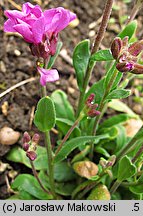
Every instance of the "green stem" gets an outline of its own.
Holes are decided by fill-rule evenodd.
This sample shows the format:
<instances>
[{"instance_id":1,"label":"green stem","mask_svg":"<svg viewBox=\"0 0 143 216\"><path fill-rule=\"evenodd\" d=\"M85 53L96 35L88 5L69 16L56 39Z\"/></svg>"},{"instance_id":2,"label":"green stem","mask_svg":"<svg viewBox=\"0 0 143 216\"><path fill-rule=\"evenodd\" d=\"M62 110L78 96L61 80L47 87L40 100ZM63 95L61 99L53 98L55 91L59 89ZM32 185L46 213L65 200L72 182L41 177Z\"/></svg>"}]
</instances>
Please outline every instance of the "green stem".
<instances>
[{"instance_id":1,"label":"green stem","mask_svg":"<svg viewBox=\"0 0 143 216\"><path fill-rule=\"evenodd\" d=\"M106 106L107 102L105 101L107 96L111 90L115 80L117 76L118 72L116 69L115 65L117 64L115 62L112 66L111 70L113 70L113 73L109 82L105 91L102 99L99 105L99 106L98 110L100 111L100 115L98 115L95 119L94 125L93 127L93 131L92 133L95 137L96 133L97 127L106 109ZM90 159L92 160L93 156L94 147L94 143L91 143Z\"/></svg>"},{"instance_id":2,"label":"green stem","mask_svg":"<svg viewBox=\"0 0 143 216\"><path fill-rule=\"evenodd\" d=\"M45 146L47 151L48 161L48 170L49 180L52 196L53 194L54 199L56 199L55 187L54 180L54 165L53 161L52 148L51 144L49 131L46 131L45 134Z\"/></svg>"},{"instance_id":3,"label":"green stem","mask_svg":"<svg viewBox=\"0 0 143 216\"><path fill-rule=\"evenodd\" d=\"M131 148L132 147L136 144L137 140L138 139L134 138L122 149L121 150L118 154L116 160L116 164L118 160L119 161Z\"/></svg>"},{"instance_id":4,"label":"green stem","mask_svg":"<svg viewBox=\"0 0 143 216\"><path fill-rule=\"evenodd\" d=\"M45 139L45 146L47 151L48 161L48 170L49 180L52 196L53 194L54 199L56 199L55 187L54 178L54 170L53 155L51 143L49 130L48 132L47 130L45 133L44 131ZM43 97L47 96L46 87L47 86L42 86L41 91L42 89L42 97ZM44 68L46 68L47 70L48 64L48 60L45 60L44 64Z\"/></svg>"},{"instance_id":5,"label":"green stem","mask_svg":"<svg viewBox=\"0 0 143 216\"><path fill-rule=\"evenodd\" d=\"M40 179L39 178L34 165L33 161L29 160L32 168L33 173L38 182L40 186L44 192L50 195L50 193L43 185Z\"/></svg>"},{"instance_id":6,"label":"green stem","mask_svg":"<svg viewBox=\"0 0 143 216\"><path fill-rule=\"evenodd\" d=\"M55 156L53 157L57 157L56 156L63 146L64 144L67 140L72 132L81 120L83 117L82 113L80 116L79 114L79 116L72 126L68 131L64 137L62 141L58 147L55 153Z\"/></svg>"},{"instance_id":7,"label":"green stem","mask_svg":"<svg viewBox=\"0 0 143 216\"><path fill-rule=\"evenodd\" d=\"M120 183L117 179L111 188L110 191L111 196L114 192L115 194L115 192L119 186L120 186L121 182Z\"/></svg>"},{"instance_id":8,"label":"green stem","mask_svg":"<svg viewBox=\"0 0 143 216\"><path fill-rule=\"evenodd\" d=\"M107 25L111 14L112 8L112 7L114 0L107 0L104 11L103 10L103 15L100 27L99 28L97 35L95 39L95 41L92 49L91 54L93 54L97 52L103 39L105 31L106 31ZM89 61L87 69L84 80L83 85L83 89L81 93L80 91L80 95L78 105L76 116L77 117L79 116L80 112L81 111L83 106L85 93L91 76L93 69L95 65L95 62L91 61Z\"/></svg>"}]
</instances>

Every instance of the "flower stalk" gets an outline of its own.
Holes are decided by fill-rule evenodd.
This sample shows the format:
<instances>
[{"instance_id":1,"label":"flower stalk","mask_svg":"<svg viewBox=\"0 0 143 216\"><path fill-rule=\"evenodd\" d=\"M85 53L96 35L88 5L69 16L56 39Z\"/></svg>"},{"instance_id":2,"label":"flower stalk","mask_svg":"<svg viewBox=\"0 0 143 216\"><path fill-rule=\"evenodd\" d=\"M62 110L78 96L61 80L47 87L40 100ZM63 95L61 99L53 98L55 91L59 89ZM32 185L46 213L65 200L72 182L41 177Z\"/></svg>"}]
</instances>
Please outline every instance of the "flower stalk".
<instances>
[{"instance_id":1,"label":"flower stalk","mask_svg":"<svg viewBox=\"0 0 143 216\"><path fill-rule=\"evenodd\" d=\"M48 132L47 130L45 133L44 131L45 139L45 146L47 151L48 163L48 170L49 180L52 196L53 194L54 199L56 199L55 187L54 180L54 170L53 155L51 143L49 130ZM47 95L46 86L42 86L41 88L42 92L42 97L48 96ZM44 68L47 69L48 65L48 60L44 60Z\"/></svg>"},{"instance_id":2,"label":"flower stalk","mask_svg":"<svg viewBox=\"0 0 143 216\"><path fill-rule=\"evenodd\" d=\"M111 14L112 8L112 7L114 0L107 0L103 14L103 15L102 19L101 24L98 31L97 36L95 39L94 44L92 49L91 54L93 54L97 52L103 39L105 31L106 31L107 25ZM89 60L89 62L85 76L83 85L83 89L81 93L80 91L79 103L78 104L77 112L76 116L78 117L82 108L82 107L84 100L85 93L91 76L93 69L95 65L95 62Z\"/></svg>"}]
</instances>

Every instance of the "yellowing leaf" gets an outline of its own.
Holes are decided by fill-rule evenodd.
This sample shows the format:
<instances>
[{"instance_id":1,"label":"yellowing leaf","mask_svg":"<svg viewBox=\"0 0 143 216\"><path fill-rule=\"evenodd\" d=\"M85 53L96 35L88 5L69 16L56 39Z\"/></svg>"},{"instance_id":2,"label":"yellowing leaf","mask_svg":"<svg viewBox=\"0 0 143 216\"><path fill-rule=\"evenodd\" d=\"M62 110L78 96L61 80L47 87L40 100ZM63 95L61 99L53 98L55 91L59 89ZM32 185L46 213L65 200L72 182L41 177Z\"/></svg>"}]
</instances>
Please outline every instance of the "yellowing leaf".
<instances>
[{"instance_id":1,"label":"yellowing leaf","mask_svg":"<svg viewBox=\"0 0 143 216\"><path fill-rule=\"evenodd\" d=\"M89 179L93 176L95 176L98 172L98 166L92 162L90 161L82 161L74 163L73 168L77 174L88 179Z\"/></svg>"}]
</instances>

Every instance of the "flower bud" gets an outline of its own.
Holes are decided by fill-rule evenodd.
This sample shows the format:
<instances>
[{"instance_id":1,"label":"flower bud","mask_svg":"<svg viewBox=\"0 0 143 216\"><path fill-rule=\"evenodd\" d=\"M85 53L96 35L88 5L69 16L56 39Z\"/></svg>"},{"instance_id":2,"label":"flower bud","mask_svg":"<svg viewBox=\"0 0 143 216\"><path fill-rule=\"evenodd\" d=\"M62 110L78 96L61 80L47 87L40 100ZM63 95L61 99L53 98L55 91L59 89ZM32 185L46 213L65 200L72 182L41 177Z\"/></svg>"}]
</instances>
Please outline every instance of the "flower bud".
<instances>
[{"instance_id":1,"label":"flower bud","mask_svg":"<svg viewBox=\"0 0 143 216\"><path fill-rule=\"evenodd\" d=\"M37 158L37 154L33 151L28 151L27 150L26 155L31 161L33 161Z\"/></svg>"},{"instance_id":2,"label":"flower bud","mask_svg":"<svg viewBox=\"0 0 143 216\"><path fill-rule=\"evenodd\" d=\"M115 60L116 59L117 59L119 55L123 44L121 38L117 37L117 39L116 37L112 43L111 48L111 50L112 54Z\"/></svg>"},{"instance_id":3,"label":"flower bud","mask_svg":"<svg viewBox=\"0 0 143 216\"><path fill-rule=\"evenodd\" d=\"M132 71L134 67L134 63L130 62L126 62L128 63L117 63L116 68L121 72L128 72Z\"/></svg>"},{"instance_id":4,"label":"flower bud","mask_svg":"<svg viewBox=\"0 0 143 216\"><path fill-rule=\"evenodd\" d=\"M97 116L98 115L100 115L100 111L93 109L92 109L88 111L87 114L89 117L93 118Z\"/></svg>"},{"instance_id":5,"label":"flower bud","mask_svg":"<svg viewBox=\"0 0 143 216\"><path fill-rule=\"evenodd\" d=\"M143 48L143 40L139 41L138 41L132 44L128 49L129 53L134 56L137 56L142 52Z\"/></svg>"},{"instance_id":6,"label":"flower bud","mask_svg":"<svg viewBox=\"0 0 143 216\"><path fill-rule=\"evenodd\" d=\"M134 74L143 74L143 65L136 63L134 65L134 69L131 71L130 72Z\"/></svg>"},{"instance_id":7,"label":"flower bud","mask_svg":"<svg viewBox=\"0 0 143 216\"><path fill-rule=\"evenodd\" d=\"M24 143L23 145L23 149L24 151L28 151L28 150L30 146L28 143Z\"/></svg>"},{"instance_id":8,"label":"flower bud","mask_svg":"<svg viewBox=\"0 0 143 216\"><path fill-rule=\"evenodd\" d=\"M88 106L90 102L90 105L93 101L95 97L95 94L93 93L91 93L88 97L86 101L86 103Z\"/></svg>"},{"instance_id":9,"label":"flower bud","mask_svg":"<svg viewBox=\"0 0 143 216\"><path fill-rule=\"evenodd\" d=\"M23 139L23 143L27 143L31 141L31 138L28 132L24 132Z\"/></svg>"},{"instance_id":10,"label":"flower bud","mask_svg":"<svg viewBox=\"0 0 143 216\"><path fill-rule=\"evenodd\" d=\"M40 139L40 135L36 133L35 133L32 138L32 142L36 143L37 145Z\"/></svg>"}]
</instances>

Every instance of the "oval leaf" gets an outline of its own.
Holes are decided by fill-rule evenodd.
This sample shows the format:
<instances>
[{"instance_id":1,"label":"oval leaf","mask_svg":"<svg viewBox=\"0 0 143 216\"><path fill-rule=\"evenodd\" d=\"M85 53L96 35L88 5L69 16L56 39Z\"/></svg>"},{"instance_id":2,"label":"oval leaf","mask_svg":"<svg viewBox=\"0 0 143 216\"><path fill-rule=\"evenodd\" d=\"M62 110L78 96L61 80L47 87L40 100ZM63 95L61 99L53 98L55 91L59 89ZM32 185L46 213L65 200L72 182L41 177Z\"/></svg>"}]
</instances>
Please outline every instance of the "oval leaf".
<instances>
[{"instance_id":1,"label":"oval leaf","mask_svg":"<svg viewBox=\"0 0 143 216\"><path fill-rule=\"evenodd\" d=\"M54 103L53 102L50 98L50 97L46 96L48 97L43 97L38 103L37 108L34 119L34 123L40 131L44 132L48 131L52 128L54 127L56 119Z\"/></svg>"},{"instance_id":2,"label":"oval leaf","mask_svg":"<svg viewBox=\"0 0 143 216\"><path fill-rule=\"evenodd\" d=\"M74 50L73 55L73 65L76 73L78 86L79 86L80 91L82 91L83 83L84 78L85 74L88 64L90 57L90 41L88 40L84 40L82 41L78 44Z\"/></svg>"},{"instance_id":3,"label":"oval leaf","mask_svg":"<svg viewBox=\"0 0 143 216\"><path fill-rule=\"evenodd\" d=\"M112 55L110 50L108 49L106 50L102 50L98 51L94 54L91 56L90 60L97 61L107 61L114 60L114 59Z\"/></svg>"}]
</instances>

